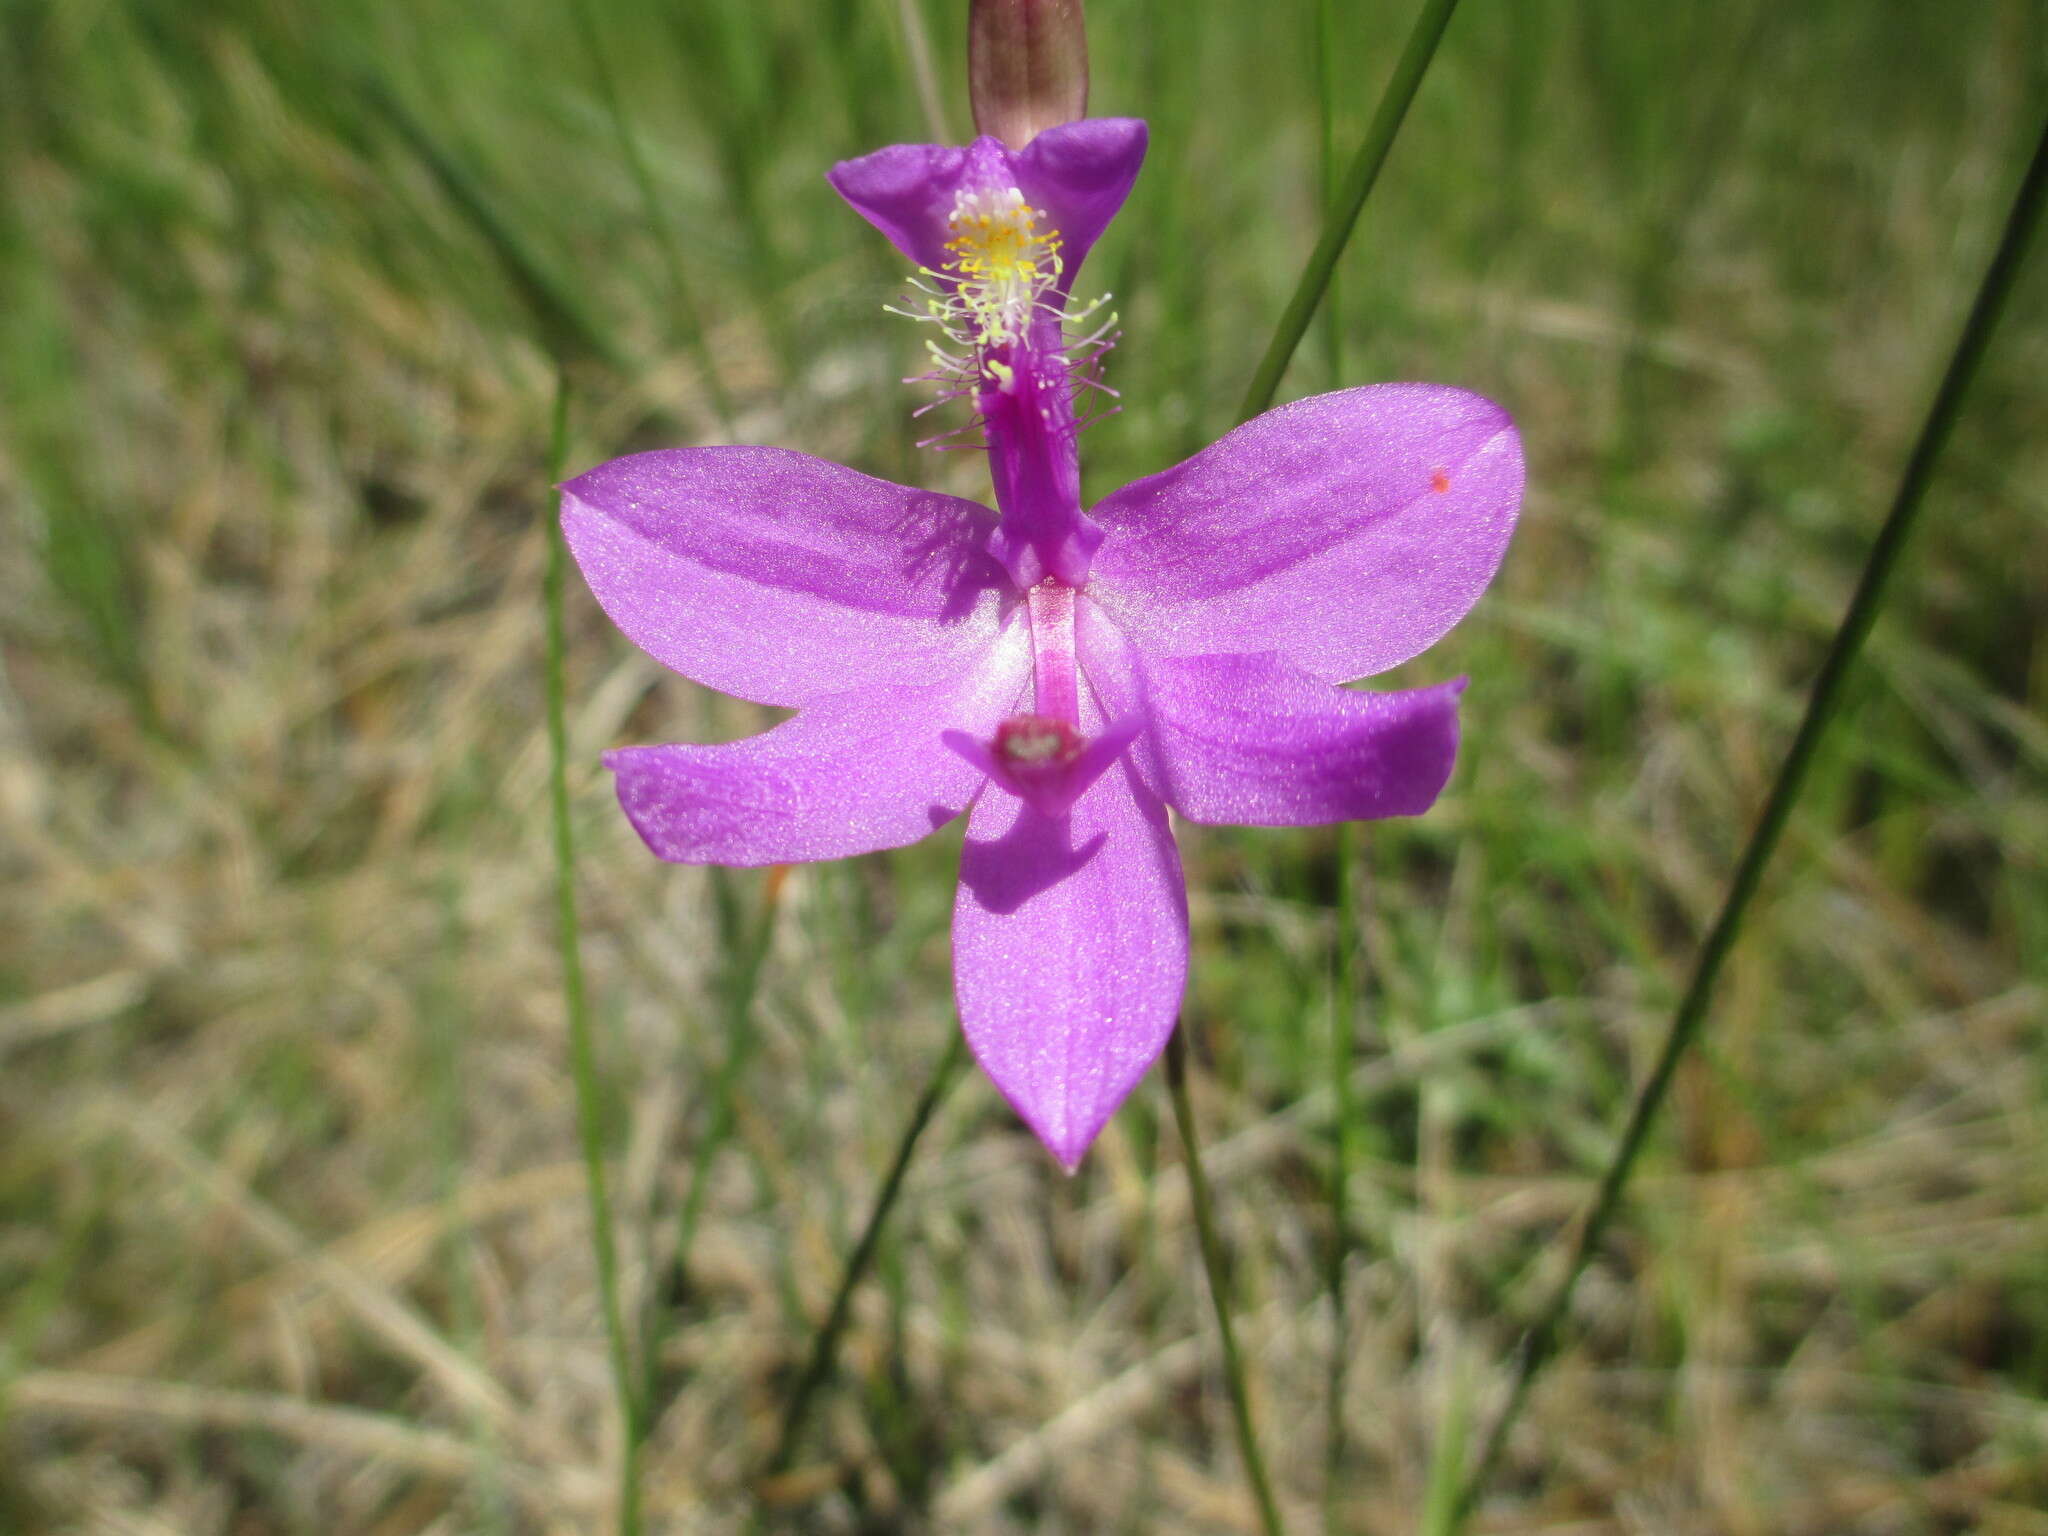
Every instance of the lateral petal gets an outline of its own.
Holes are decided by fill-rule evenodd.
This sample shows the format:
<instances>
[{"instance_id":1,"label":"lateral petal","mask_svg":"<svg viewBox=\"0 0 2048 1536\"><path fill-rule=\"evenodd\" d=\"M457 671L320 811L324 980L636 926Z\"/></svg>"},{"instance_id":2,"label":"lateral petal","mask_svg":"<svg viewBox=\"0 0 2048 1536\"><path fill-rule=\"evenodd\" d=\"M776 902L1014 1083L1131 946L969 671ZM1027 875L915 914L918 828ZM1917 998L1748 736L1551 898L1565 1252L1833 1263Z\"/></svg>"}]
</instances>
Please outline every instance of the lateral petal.
<instances>
[{"instance_id":1,"label":"lateral petal","mask_svg":"<svg viewBox=\"0 0 2048 1536\"><path fill-rule=\"evenodd\" d=\"M623 810L653 852L671 862L749 866L836 858L913 843L961 813L986 777L943 744L940 734L958 728L985 734L1017 706L1028 681L1028 638L1020 621L957 675L924 684L876 683L816 700L793 718L761 734L728 745L632 747L606 753Z\"/></svg>"},{"instance_id":2,"label":"lateral petal","mask_svg":"<svg viewBox=\"0 0 2048 1536\"><path fill-rule=\"evenodd\" d=\"M1437 799L1453 767L1458 741L1457 701L1465 680L1406 691L1370 692L1336 688L1270 654L1161 658L1142 663L1152 744L1168 803L1188 820L1207 824L1298 825L1421 814Z\"/></svg>"},{"instance_id":3,"label":"lateral petal","mask_svg":"<svg viewBox=\"0 0 2048 1536\"><path fill-rule=\"evenodd\" d=\"M1061 233L1065 268L1061 290L1070 290L1083 260L1125 202L1141 167L1149 138L1144 120L1128 118L1088 118L1053 127L1038 134L1012 158L1019 188L1028 203L1045 210L1053 227Z\"/></svg>"},{"instance_id":4,"label":"lateral petal","mask_svg":"<svg viewBox=\"0 0 2048 1536\"><path fill-rule=\"evenodd\" d=\"M991 1080L1063 1166L1073 1170L1103 1125L1160 1053L1176 1019L1185 981L1188 935L1186 899L1180 864L1163 806L1121 761L1090 788L1064 817L1047 817L1010 794L983 792L970 818L953 927L957 999L968 1043Z\"/></svg>"},{"instance_id":5,"label":"lateral petal","mask_svg":"<svg viewBox=\"0 0 2048 1536\"><path fill-rule=\"evenodd\" d=\"M713 689L786 707L889 678L920 678L957 667L997 631L1008 581L985 551L995 515L974 502L892 484L808 455L774 448L713 447L638 453L604 463L563 486L562 522L571 550L593 592L620 630L661 663Z\"/></svg>"},{"instance_id":6,"label":"lateral petal","mask_svg":"<svg viewBox=\"0 0 2048 1536\"><path fill-rule=\"evenodd\" d=\"M947 226L957 193L968 185L969 148L922 144L892 145L835 165L826 175L832 187L917 267L936 270L944 266Z\"/></svg>"},{"instance_id":7,"label":"lateral petal","mask_svg":"<svg viewBox=\"0 0 2048 1536\"><path fill-rule=\"evenodd\" d=\"M1428 647L1461 618L1489 583L1500 561L1520 507L1524 477L1520 440L1506 411L1481 396L1441 385L1373 385L1313 397L1268 411L1176 467L1126 486L1090 509L1106 535L1091 567L1090 595L1143 652L1176 656L1277 651L1296 666L1329 683L1381 672Z\"/></svg>"}]
</instances>

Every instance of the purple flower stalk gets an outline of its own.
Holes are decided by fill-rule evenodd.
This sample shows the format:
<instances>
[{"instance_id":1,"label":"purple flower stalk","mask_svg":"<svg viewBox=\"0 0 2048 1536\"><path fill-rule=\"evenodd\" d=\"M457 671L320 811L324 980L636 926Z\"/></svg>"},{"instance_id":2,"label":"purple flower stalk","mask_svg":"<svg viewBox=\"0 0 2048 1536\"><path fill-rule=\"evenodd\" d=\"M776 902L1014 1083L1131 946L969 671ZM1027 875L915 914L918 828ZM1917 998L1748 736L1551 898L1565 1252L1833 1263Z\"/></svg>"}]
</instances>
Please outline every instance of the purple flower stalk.
<instances>
[{"instance_id":1,"label":"purple flower stalk","mask_svg":"<svg viewBox=\"0 0 2048 1536\"><path fill-rule=\"evenodd\" d=\"M673 862L755 865L826 859L908 844L968 812L953 930L957 1002L969 1045L992 1081L1068 1170L1165 1045L1183 994L1189 938L1184 883L1167 811L1201 824L1302 825L1422 813L1452 769L1462 680L1403 692L1350 692L1335 685L1387 669L1428 647L1464 614L1492 578L1514 523L1524 482L1519 439L1505 410L1445 385L1393 384L1342 390L1271 410L1181 464L1081 508L1077 437L1113 322L1069 297L1075 272L1130 190L1145 149L1138 120L1086 119L1046 130L1017 151L988 136L965 148L899 145L835 167L831 184L918 267L908 314L932 327L930 373L944 399L969 398L990 464L996 507L889 483L789 449L722 447L643 452L603 464L564 486L563 528L590 587L620 629L661 663L711 688L799 713L767 732L729 745L632 747L606 754L626 813L654 853Z\"/></svg>"}]
</instances>

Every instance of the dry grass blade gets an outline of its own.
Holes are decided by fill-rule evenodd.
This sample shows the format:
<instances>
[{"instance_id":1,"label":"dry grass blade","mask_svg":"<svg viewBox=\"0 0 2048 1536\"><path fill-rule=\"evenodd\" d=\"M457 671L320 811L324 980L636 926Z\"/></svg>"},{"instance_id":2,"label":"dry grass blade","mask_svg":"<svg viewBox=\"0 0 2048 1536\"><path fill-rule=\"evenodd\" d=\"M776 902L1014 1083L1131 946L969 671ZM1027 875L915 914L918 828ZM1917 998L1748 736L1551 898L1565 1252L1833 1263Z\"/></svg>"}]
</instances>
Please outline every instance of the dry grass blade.
<instances>
[{"instance_id":1,"label":"dry grass blade","mask_svg":"<svg viewBox=\"0 0 2048 1536\"><path fill-rule=\"evenodd\" d=\"M943 1529L965 1528L988 1516L1062 1460L1104 1436L1114 1434L1162 1398L1194 1380L1219 1351L1216 1334L1208 1331L1173 1341L1067 1405L1039 1427L1003 1449L999 1454L946 1484L933 1500L933 1515ZM1237 1318L1246 1339L1257 1345L1284 1318L1284 1308L1269 1307Z\"/></svg>"},{"instance_id":2,"label":"dry grass blade","mask_svg":"<svg viewBox=\"0 0 2048 1536\"><path fill-rule=\"evenodd\" d=\"M14 1048L54 1038L66 1032L105 1021L137 1005L147 996L150 974L139 969L125 969L45 993L34 998L0 1008L0 1058Z\"/></svg>"},{"instance_id":3,"label":"dry grass blade","mask_svg":"<svg viewBox=\"0 0 2048 1536\"><path fill-rule=\"evenodd\" d=\"M41 1371L19 1378L5 1387L4 1404L9 1412L27 1417L90 1421L157 1420L181 1426L270 1433L365 1460L388 1463L431 1476L465 1480L490 1471L507 1473L541 1517L558 1512L564 1504L589 1507L603 1499L606 1482L595 1470L522 1467L486 1469L486 1455L466 1440L386 1415L305 1401L288 1395L209 1388L145 1378L85 1372Z\"/></svg>"},{"instance_id":4,"label":"dry grass blade","mask_svg":"<svg viewBox=\"0 0 2048 1536\"><path fill-rule=\"evenodd\" d=\"M367 1226L322 1246L322 1255L392 1294L413 1281L453 1230L477 1226L579 1198L585 1175L581 1163L564 1162L528 1169L494 1181L469 1185L451 1203L443 1201L386 1214ZM68 1362L77 1369L102 1374L139 1374L166 1366L183 1331L183 1319L161 1316L147 1324L91 1348ZM307 1282L311 1271L300 1261L291 1261L235 1285L216 1299L211 1310L223 1321L239 1322L252 1318ZM328 1304L305 1321L318 1334L330 1328L335 1313L350 1314L346 1300L329 1286L319 1292Z\"/></svg>"},{"instance_id":5,"label":"dry grass blade","mask_svg":"<svg viewBox=\"0 0 2048 1536\"><path fill-rule=\"evenodd\" d=\"M182 1136L147 1112L131 1106L103 1112L102 1123L109 1132L125 1135L231 1215L273 1258L289 1261L317 1279L369 1330L401 1357L414 1363L452 1404L485 1420L517 1440L520 1412L500 1385L438 1332L413 1307L353 1265L311 1243L293 1225L234 1176L206 1158Z\"/></svg>"}]
</instances>

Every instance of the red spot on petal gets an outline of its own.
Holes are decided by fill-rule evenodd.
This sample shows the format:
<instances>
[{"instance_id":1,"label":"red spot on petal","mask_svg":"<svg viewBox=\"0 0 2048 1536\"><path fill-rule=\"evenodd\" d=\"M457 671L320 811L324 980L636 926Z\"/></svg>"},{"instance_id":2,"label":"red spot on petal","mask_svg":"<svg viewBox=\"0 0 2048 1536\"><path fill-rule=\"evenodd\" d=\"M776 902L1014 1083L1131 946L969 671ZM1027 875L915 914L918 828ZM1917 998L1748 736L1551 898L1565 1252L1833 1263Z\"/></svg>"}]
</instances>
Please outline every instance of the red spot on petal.
<instances>
[{"instance_id":1,"label":"red spot on petal","mask_svg":"<svg viewBox=\"0 0 2048 1536\"><path fill-rule=\"evenodd\" d=\"M1445 471L1439 469L1433 472L1431 479L1431 487L1434 492L1440 494L1447 493L1451 486L1450 478Z\"/></svg>"}]
</instances>

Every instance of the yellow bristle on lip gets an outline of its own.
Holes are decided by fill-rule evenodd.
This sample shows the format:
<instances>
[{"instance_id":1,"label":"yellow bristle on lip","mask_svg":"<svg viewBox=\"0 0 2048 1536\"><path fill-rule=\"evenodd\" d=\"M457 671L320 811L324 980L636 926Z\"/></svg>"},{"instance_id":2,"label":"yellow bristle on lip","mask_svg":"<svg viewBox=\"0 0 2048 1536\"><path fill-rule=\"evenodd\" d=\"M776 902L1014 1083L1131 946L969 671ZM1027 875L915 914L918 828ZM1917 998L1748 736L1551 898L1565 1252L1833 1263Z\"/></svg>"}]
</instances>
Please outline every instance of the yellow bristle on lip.
<instances>
[{"instance_id":1,"label":"yellow bristle on lip","mask_svg":"<svg viewBox=\"0 0 2048 1536\"><path fill-rule=\"evenodd\" d=\"M1030 206L1016 188L959 193L948 224L946 275L957 282L954 297L964 318L970 319L982 345L1004 341L1020 332L1044 294L1057 283L1061 270L1059 232L1041 227L1042 212Z\"/></svg>"},{"instance_id":2,"label":"yellow bristle on lip","mask_svg":"<svg viewBox=\"0 0 2048 1536\"><path fill-rule=\"evenodd\" d=\"M964 278L996 282L1029 282L1039 276L1060 246L1056 232L1039 232L1036 211L1020 200L994 211L956 212L950 226L953 236L945 247L952 259L948 264Z\"/></svg>"},{"instance_id":3,"label":"yellow bristle on lip","mask_svg":"<svg viewBox=\"0 0 2048 1536\"><path fill-rule=\"evenodd\" d=\"M1092 362L1114 339L1106 336L1114 317L1091 334L1069 335L1069 328L1090 320L1103 301L1073 308L1064 292L1063 240L1044 210L1032 207L1017 186L996 186L956 192L948 220L938 268L921 267L909 279L909 292L888 308L894 314L933 326L938 334L927 346L932 368L916 379L941 385L944 399L1045 388L1056 375L1071 377L1079 388L1093 385ZM1032 348L1030 374L1037 384L1026 383L1024 363L1009 350L1027 342Z\"/></svg>"}]
</instances>

